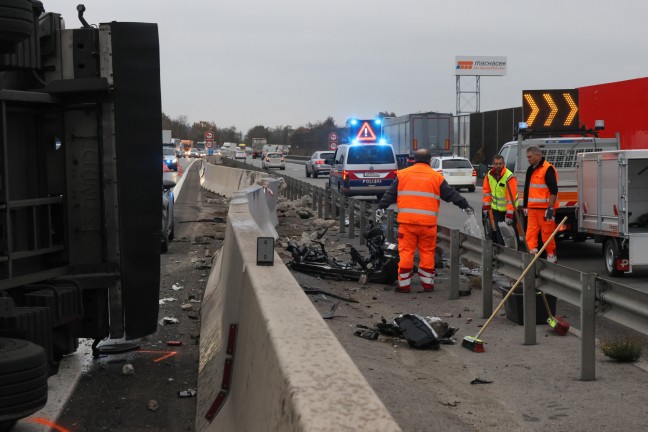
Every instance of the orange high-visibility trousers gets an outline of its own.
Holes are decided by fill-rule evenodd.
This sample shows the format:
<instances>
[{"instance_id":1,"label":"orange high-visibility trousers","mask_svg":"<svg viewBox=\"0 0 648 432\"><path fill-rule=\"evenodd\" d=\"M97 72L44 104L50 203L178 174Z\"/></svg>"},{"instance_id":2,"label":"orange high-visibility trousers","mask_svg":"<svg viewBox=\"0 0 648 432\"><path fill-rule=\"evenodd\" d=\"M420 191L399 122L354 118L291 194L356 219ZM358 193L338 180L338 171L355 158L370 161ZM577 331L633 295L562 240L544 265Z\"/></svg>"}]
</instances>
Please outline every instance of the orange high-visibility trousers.
<instances>
[{"instance_id":1,"label":"orange high-visibility trousers","mask_svg":"<svg viewBox=\"0 0 648 432\"><path fill-rule=\"evenodd\" d=\"M409 289L411 282L415 251L418 246L419 253L419 269L425 272L418 275L421 277L422 282L433 282L426 279L434 277L429 275L433 275L435 266L435 253L437 233L437 226L431 226L400 223L398 229L399 270L398 271L399 287L402 289Z\"/></svg>"},{"instance_id":2,"label":"orange high-visibility trousers","mask_svg":"<svg viewBox=\"0 0 648 432\"><path fill-rule=\"evenodd\" d=\"M529 250L538 249L538 233L541 233L541 237L544 244L551 235L556 227L555 219L551 221L545 220L545 215L546 209L536 209L530 208L528 211L526 238ZM556 255L556 246L555 239L552 239L546 248L547 254Z\"/></svg>"}]
</instances>

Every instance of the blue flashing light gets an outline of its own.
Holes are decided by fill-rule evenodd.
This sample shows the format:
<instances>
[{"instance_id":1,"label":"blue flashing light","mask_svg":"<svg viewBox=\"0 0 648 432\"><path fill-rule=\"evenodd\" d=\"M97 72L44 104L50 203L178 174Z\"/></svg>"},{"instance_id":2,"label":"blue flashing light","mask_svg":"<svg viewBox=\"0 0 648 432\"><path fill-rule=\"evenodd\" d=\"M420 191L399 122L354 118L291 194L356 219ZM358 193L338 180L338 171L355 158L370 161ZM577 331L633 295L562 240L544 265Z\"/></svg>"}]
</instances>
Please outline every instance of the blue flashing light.
<instances>
[{"instance_id":1,"label":"blue flashing light","mask_svg":"<svg viewBox=\"0 0 648 432\"><path fill-rule=\"evenodd\" d=\"M359 143L358 139L354 139L352 142L352 144L358 144Z\"/></svg>"},{"instance_id":2,"label":"blue flashing light","mask_svg":"<svg viewBox=\"0 0 648 432\"><path fill-rule=\"evenodd\" d=\"M359 122L355 119L351 119L350 124L353 125L357 125L358 123Z\"/></svg>"},{"instance_id":3,"label":"blue flashing light","mask_svg":"<svg viewBox=\"0 0 648 432\"><path fill-rule=\"evenodd\" d=\"M385 144L387 143L386 139L382 138L379 140L380 145L381 144Z\"/></svg>"},{"instance_id":4,"label":"blue flashing light","mask_svg":"<svg viewBox=\"0 0 648 432\"><path fill-rule=\"evenodd\" d=\"M525 130L529 127L528 126L527 122L519 122L518 125L518 129L521 130Z\"/></svg>"},{"instance_id":5,"label":"blue flashing light","mask_svg":"<svg viewBox=\"0 0 648 432\"><path fill-rule=\"evenodd\" d=\"M381 119L375 119L374 122L376 125L380 125L382 123Z\"/></svg>"}]
</instances>

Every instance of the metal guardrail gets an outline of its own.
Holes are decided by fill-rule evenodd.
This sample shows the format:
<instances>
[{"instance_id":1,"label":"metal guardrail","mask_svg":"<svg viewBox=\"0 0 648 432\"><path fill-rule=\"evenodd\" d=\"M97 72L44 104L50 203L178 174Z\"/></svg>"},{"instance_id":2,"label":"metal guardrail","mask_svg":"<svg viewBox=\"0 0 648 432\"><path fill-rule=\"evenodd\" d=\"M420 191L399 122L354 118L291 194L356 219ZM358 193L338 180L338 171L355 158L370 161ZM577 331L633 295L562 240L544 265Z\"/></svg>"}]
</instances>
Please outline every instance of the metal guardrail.
<instances>
[{"instance_id":1,"label":"metal guardrail","mask_svg":"<svg viewBox=\"0 0 648 432\"><path fill-rule=\"evenodd\" d=\"M595 319L598 314L648 336L648 294L619 283L600 278L596 274L583 272L539 259L534 265L536 271L527 273L523 281L524 345L536 344L536 291L539 290L579 307L581 312L581 381L595 380ZM492 279L496 272L514 279L518 278L532 259L532 255L494 244L489 239L483 240L447 227L438 226L437 246L448 252L452 263L457 263L464 259L480 265L482 269L482 318L488 318L493 310ZM367 218L372 218L377 206L359 200L349 199L334 191L326 190L282 174L275 174L284 178L287 185L282 194L289 199L296 200L307 194L313 197L313 209L317 211L318 217L327 219L334 218L340 220L340 233L346 232L346 215L349 214L349 227L355 227L355 214L359 215L360 234L362 235ZM450 271L450 299L459 299L459 265L452 265ZM389 211L387 239L394 240L395 216L393 211ZM261 170L233 160L240 168ZM349 229L349 238L353 238L355 229Z\"/></svg>"}]
</instances>

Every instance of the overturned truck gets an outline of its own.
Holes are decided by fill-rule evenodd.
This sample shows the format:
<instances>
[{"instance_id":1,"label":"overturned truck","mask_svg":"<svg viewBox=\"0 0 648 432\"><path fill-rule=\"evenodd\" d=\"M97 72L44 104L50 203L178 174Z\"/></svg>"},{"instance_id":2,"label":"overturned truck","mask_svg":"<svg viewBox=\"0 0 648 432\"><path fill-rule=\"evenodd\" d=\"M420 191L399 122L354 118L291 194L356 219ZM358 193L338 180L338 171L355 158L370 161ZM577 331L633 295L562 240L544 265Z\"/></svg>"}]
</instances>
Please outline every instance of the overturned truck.
<instances>
[{"instance_id":1,"label":"overturned truck","mask_svg":"<svg viewBox=\"0 0 648 432\"><path fill-rule=\"evenodd\" d=\"M157 325L160 259L162 174L160 145L161 111L158 32L155 24L113 22L90 27L83 17L83 5L77 7L82 28L65 29L61 14L46 12L41 1L9 0L0 4L0 429L44 407L47 399L47 377L56 372L59 359L77 349L79 338L92 338L96 344L105 337L131 339L154 333Z\"/></svg>"}]
</instances>

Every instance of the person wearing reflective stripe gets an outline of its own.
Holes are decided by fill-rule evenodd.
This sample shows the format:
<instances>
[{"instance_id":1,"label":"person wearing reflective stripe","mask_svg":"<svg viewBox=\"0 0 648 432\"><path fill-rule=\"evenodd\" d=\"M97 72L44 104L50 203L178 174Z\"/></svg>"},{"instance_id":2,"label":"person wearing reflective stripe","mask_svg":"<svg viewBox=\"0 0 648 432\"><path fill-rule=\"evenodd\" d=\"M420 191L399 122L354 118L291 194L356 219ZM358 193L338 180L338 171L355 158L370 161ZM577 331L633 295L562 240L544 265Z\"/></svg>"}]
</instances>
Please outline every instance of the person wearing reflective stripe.
<instances>
[{"instance_id":1,"label":"person wearing reflective stripe","mask_svg":"<svg viewBox=\"0 0 648 432\"><path fill-rule=\"evenodd\" d=\"M518 186L517 179L511 171L506 168L503 156L496 154L493 158L493 168L489 171L484 179L483 186L482 210L486 220L490 219L490 212L492 212L496 227L492 234L492 238L493 242L504 245L504 240L498 226L498 222L504 222L515 230L516 239L518 236L517 228L514 222L515 218L515 209L518 205L517 186ZM516 196L509 196L512 192Z\"/></svg>"},{"instance_id":2,"label":"person wearing reflective stripe","mask_svg":"<svg viewBox=\"0 0 648 432\"><path fill-rule=\"evenodd\" d=\"M385 209L396 202L398 209L398 245L399 255L398 284L396 291L402 293L409 293L413 274L415 250L419 249L419 266L418 273L424 292L433 291L434 286L435 266L434 258L435 254L437 231L437 218L441 200L451 202L470 214L475 214L465 198L453 188L448 185L443 176L430 167L431 152L425 149L415 151L414 159L415 163L411 167L398 171L397 177L378 203L378 209Z\"/></svg>"},{"instance_id":3,"label":"person wearing reflective stripe","mask_svg":"<svg viewBox=\"0 0 648 432\"><path fill-rule=\"evenodd\" d=\"M527 149L527 158L529 165L526 175L523 204L524 212L527 217L527 223L526 238L530 253L538 253L538 233L540 233L543 243L549 238L555 229L555 212L558 189L558 174L554 167L545 160L539 147L530 145ZM555 239L551 239L546 248L548 262L557 262Z\"/></svg>"}]
</instances>

